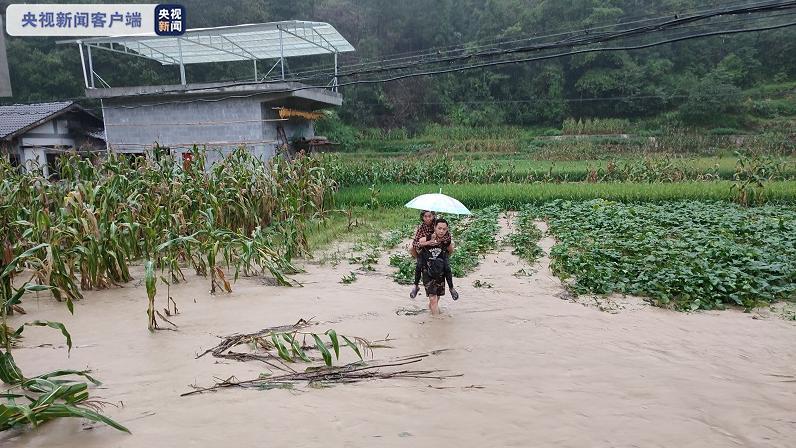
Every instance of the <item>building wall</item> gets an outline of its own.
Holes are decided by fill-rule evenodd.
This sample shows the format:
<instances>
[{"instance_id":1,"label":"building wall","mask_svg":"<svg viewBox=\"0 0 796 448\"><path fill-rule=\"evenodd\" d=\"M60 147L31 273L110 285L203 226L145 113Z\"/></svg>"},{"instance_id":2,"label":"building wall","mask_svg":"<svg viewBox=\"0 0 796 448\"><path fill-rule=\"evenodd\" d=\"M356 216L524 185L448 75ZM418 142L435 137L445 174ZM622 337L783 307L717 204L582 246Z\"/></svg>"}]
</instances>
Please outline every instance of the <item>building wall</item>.
<instances>
[{"instance_id":1,"label":"building wall","mask_svg":"<svg viewBox=\"0 0 796 448\"><path fill-rule=\"evenodd\" d=\"M66 118L56 118L29 130L18 138L21 155L20 159L22 163L28 170L37 167L42 168L45 176L49 176L49 170L47 166L47 154L65 149L74 148L76 142L74 136L70 134L68 127L69 123Z\"/></svg>"},{"instance_id":2,"label":"building wall","mask_svg":"<svg viewBox=\"0 0 796 448\"><path fill-rule=\"evenodd\" d=\"M66 119L54 119L30 130L20 137L22 147L37 147L41 146L70 148L75 146L75 139L69 132L68 127L68 123Z\"/></svg>"},{"instance_id":3,"label":"building wall","mask_svg":"<svg viewBox=\"0 0 796 448\"><path fill-rule=\"evenodd\" d=\"M303 124L284 121L274 121L273 109L278 103L264 101L258 97L230 98L219 101L206 101L176 102L150 98L145 102L122 98L105 101L105 128L111 149L122 152L143 152L151 148L155 143L172 149L172 153L179 154L190 150L193 144L207 147L208 161L213 163L239 146L246 146L259 158L266 161L274 155L277 144L277 125L283 125L288 139L298 130L308 138L312 136L312 125L305 121Z\"/></svg>"}]
</instances>

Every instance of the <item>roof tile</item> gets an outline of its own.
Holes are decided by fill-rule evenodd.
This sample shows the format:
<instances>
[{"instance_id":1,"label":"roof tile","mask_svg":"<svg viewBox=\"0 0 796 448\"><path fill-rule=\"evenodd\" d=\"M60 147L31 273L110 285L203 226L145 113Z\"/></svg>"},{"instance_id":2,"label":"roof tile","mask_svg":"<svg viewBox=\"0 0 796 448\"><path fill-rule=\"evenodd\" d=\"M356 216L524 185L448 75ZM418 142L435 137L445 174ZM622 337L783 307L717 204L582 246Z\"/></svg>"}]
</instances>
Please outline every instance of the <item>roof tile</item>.
<instances>
[{"instance_id":1,"label":"roof tile","mask_svg":"<svg viewBox=\"0 0 796 448\"><path fill-rule=\"evenodd\" d=\"M48 117L74 104L74 102L67 101L65 102L58 102L27 104L20 104L0 106L0 138L3 138L19 130Z\"/></svg>"}]
</instances>

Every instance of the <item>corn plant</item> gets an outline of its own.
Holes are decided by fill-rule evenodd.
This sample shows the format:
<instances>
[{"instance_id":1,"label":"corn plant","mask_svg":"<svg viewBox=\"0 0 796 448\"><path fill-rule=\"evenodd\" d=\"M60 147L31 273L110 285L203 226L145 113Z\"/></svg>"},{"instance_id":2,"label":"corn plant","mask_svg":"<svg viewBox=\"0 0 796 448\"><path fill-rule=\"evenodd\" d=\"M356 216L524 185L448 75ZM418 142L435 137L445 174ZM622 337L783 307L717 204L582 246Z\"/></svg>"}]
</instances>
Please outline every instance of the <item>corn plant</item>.
<instances>
[{"instance_id":1,"label":"corn plant","mask_svg":"<svg viewBox=\"0 0 796 448\"><path fill-rule=\"evenodd\" d=\"M185 280L183 269L193 267L199 275L208 275L212 291L231 291L233 277L268 271L280 284L290 285L286 275L297 272L290 262L292 258L309 252L306 235L310 222L322 221L327 216L336 184L326 173L319 160L301 156L289 161L278 159L263 163L244 148L239 148L211 167L206 167L206 151L195 147L193 163L183 166L163 148L156 147L147 159L133 160L113 154L103 161L88 161L68 153L58 161L60 181L45 179L37 169L21 173L0 160L0 216L4 225L1 243L5 259L41 244L47 244L48 272L42 274L56 299L80 298L80 290L110 288L131 280L129 264L136 260L152 260L155 268L168 273L167 285Z\"/></svg>"},{"instance_id":2,"label":"corn plant","mask_svg":"<svg viewBox=\"0 0 796 448\"><path fill-rule=\"evenodd\" d=\"M29 424L35 427L47 421L62 417L77 417L103 423L122 431L129 432L127 428L100 413L100 402L89 400L88 384L72 379L76 377L82 377L97 385L101 384L89 375L89 371L60 370L32 377L26 377L16 363L11 352L14 340L20 338L26 327L48 327L58 330L64 335L68 349L72 348L71 336L64 325L59 322L37 320L24 323L13 332L8 328L7 313L20 303L22 296L26 293L56 290L55 286L47 284L45 277L50 270L51 256L41 257L42 253L51 254L48 244L40 244L9 260L5 258L0 266L0 326L0 378L7 387L5 392L0 395L5 401L0 403L0 431ZM33 272L30 278L16 287L12 278L23 266ZM72 297L68 291L62 291L72 313Z\"/></svg>"},{"instance_id":3,"label":"corn plant","mask_svg":"<svg viewBox=\"0 0 796 448\"><path fill-rule=\"evenodd\" d=\"M731 185L731 190L735 195L735 201L744 206L762 204L765 200L765 184L769 181L776 177L781 169L781 163L779 163L773 158L756 153L751 155L736 153L739 157L737 163L734 178L735 182Z\"/></svg>"},{"instance_id":4,"label":"corn plant","mask_svg":"<svg viewBox=\"0 0 796 448\"><path fill-rule=\"evenodd\" d=\"M315 349L320 353L323 361L328 366L332 366L333 360L329 347L333 350L335 359L339 359L341 347L347 347L363 361L363 354L370 352L377 346L360 337L339 335L334 329L330 329L323 333L317 333L306 330L315 323L301 319L295 324L263 329L254 333L244 334L237 334L225 337L217 346L202 353L199 357L210 353L215 357L242 361L251 360L266 361L271 367L280 368L267 360L274 359L290 363L301 361L309 363L313 360L309 353ZM256 351L252 353L243 353L231 350L236 346L246 344ZM323 338L328 338L329 342L325 342ZM307 343L308 339L312 342Z\"/></svg>"}]
</instances>

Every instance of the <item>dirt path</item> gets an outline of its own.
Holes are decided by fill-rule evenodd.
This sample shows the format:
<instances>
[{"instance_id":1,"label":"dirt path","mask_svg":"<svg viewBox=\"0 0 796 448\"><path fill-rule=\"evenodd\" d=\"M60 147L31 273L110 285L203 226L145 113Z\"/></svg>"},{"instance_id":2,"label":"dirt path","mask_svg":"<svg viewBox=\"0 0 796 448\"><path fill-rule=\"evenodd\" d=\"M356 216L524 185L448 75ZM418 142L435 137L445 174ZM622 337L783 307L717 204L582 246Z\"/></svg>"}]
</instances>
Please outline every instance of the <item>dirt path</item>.
<instances>
[{"instance_id":1,"label":"dirt path","mask_svg":"<svg viewBox=\"0 0 796 448\"><path fill-rule=\"evenodd\" d=\"M3 447L296 446L394 446L727 447L791 447L796 436L796 325L775 317L758 319L739 312L676 313L642 306L613 314L559 298L563 289L549 271L546 255L534 266L527 266L505 248L487 256L474 274L457 281L461 300L443 299L443 318L395 313L404 307L425 307L424 296L410 301L407 288L392 282L384 253L375 272L363 274L351 285L339 284L341 277L356 268L343 259L336 267L307 265L308 273L296 276L305 288L267 288L259 278L240 279L230 295L209 296L206 279L193 277L171 290L182 313L175 319L180 331L149 334L146 329L146 294L135 280L122 289L90 292L76 306L75 317L49 299L27 298L28 319L61 320L70 328L76 347L68 359L57 331L30 331L14 356L27 374L62 368L91 368L105 384L93 394L124 407L105 409L134 432L129 436L99 425L86 431L77 420L56 421L37 431L0 436ZM209 385L215 377L251 378L266 370L262 365L193 357L217 342L215 335L247 332L312 316L339 332L378 340L389 334L393 348L376 350L377 359L447 348L453 349L424 361L424 367L446 369L464 376L443 381L401 380L342 385L326 389L272 390L237 390L180 398L190 384ZM474 288L474 280L492 283L494 288ZM501 220L502 236L510 231L510 220ZM554 242L545 237L541 244L547 252ZM520 269L532 275L515 275Z\"/></svg>"}]
</instances>

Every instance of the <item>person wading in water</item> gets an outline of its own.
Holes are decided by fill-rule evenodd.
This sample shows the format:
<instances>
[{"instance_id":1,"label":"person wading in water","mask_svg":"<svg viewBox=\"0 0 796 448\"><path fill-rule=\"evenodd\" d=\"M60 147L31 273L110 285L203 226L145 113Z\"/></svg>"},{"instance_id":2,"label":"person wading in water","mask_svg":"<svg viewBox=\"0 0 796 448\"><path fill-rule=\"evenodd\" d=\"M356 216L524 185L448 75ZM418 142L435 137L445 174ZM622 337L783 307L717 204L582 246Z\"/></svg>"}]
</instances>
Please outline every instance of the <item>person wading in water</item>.
<instances>
[{"instance_id":1,"label":"person wading in water","mask_svg":"<svg viewBox=\"0 0 796 448\"><path fill-rule=\"evenodd\" d=\"M448 223L443 219L439 219L435 221L434 232L429 240L424 237L419 241L422 243L433 243L423 245L419 255L419 263L421 264L422 276L426 294L429 299L429 309L433 315L440 315L439 302L440 297L445 296L445 287L446 279L450 285L451 279L448 246L437 243L444 241L448 241L449 236L448 227ZM456 291L451 288L452 295Z\"/></svg>"},{"instance_id":2,"label":"person wading in water","mask_svg":"<svg viewBox=\"0 0 796 448\"><path fill-rule=\"evenodd\" d=\"M410 250L411 255L417 259L416 265L413 289L410 292L410 298L415 298L419 291L419 282L421 278L422 264L419 255L420 251L425 247L436 246L446 248L448 255L452 254L455 248L452 238L448 230L442 238L431 240L435 232L436 214L431 211L421 211L421 223L416 230ZM446 280L451 291L451 295L454 300L458 299L459 295L453 285L452 274L449 263L447 263Z\"/></svg>"}]
</instances>

